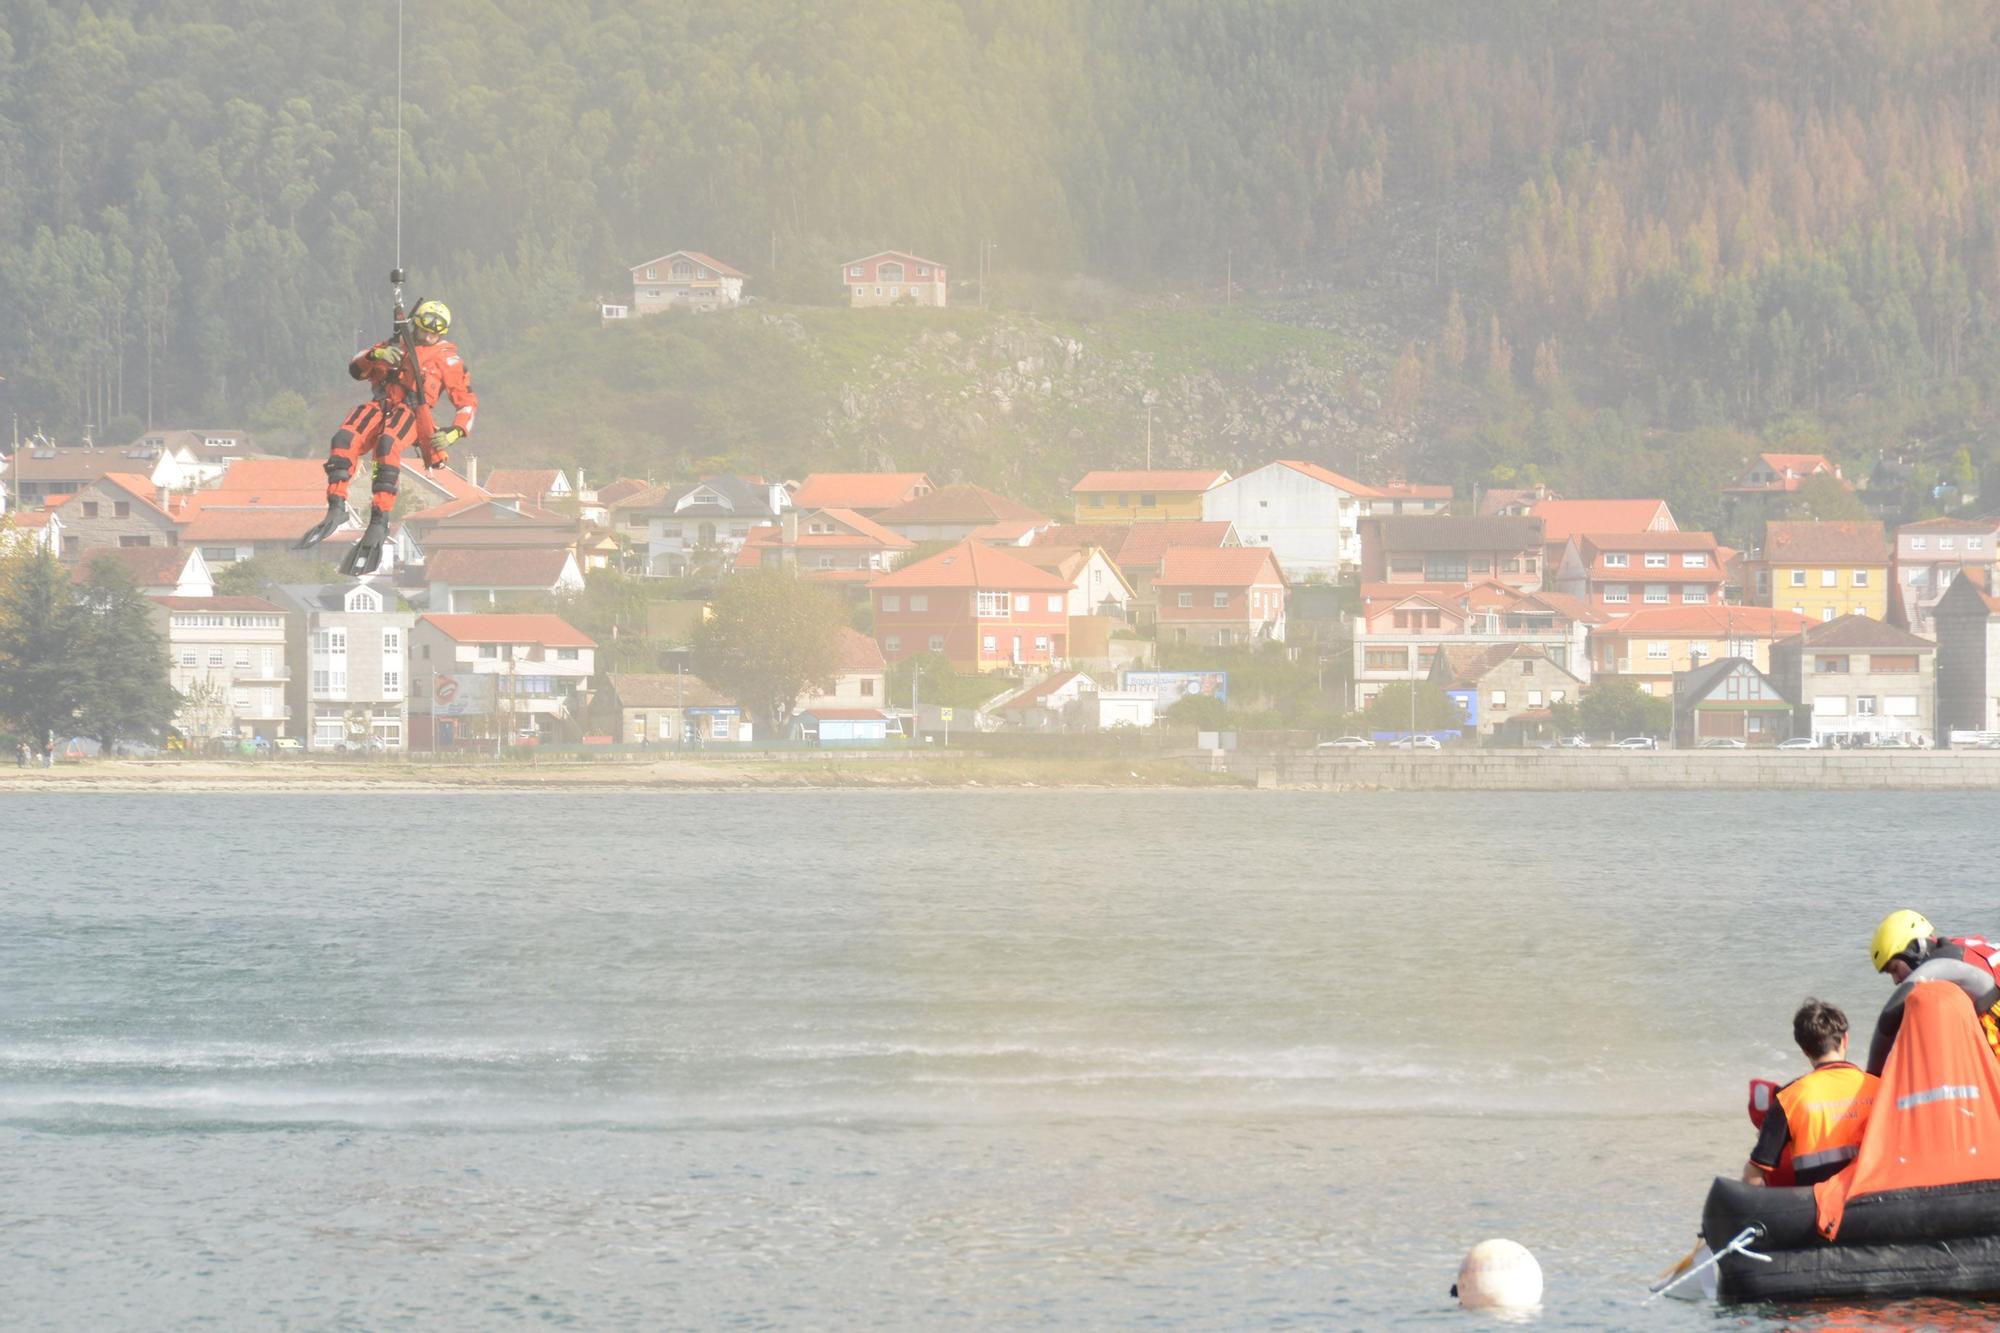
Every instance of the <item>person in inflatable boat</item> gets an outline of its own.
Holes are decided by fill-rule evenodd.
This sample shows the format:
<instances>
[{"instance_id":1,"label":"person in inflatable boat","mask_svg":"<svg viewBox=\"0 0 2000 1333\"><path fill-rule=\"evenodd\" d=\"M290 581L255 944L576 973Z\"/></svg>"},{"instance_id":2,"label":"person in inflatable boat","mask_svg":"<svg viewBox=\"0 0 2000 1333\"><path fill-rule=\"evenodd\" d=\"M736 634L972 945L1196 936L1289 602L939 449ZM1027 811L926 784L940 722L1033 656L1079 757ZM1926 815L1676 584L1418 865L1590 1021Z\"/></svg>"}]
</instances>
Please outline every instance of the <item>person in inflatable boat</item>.
<instances>
[{"instance_id":1,"label":"person in inflatable boat","mask_svg":"<svg viewBox=\"0 0 2000 1333\"><path fill-rule=\"evenodd\" d=\"M1870 1074L1881 1074L1902 1022L1903 1007L1911 986L1920 981L1945 981L1959 986L1970 997L1990 1050L2000 1059L2000 946L1976 936L1940 938L1927 918L1912 909L1899 909L1881 920L1871 942L1871 960L1876 970L1890 978L1897 987L1881 1012L1871 1042L1866 1068Z\"/></svg>"},{"instance_id":2,"label":"person in inflatable boat","mask_svg":"<svg viewBox=\"0 0 2000 1333\"><path fill-rule=\"evenodd\" d=\"M1834 1175L1856 1157L1866 1123L1873 1109L1879 1080L1847 1061L1849 1022L1841 1009L1817 999L1808 999L1793 1016L1794 1040L1812 1065L1811 1071L1779 1089L1741 1176L1746 1183L1813 1185Z\"/></svg>"}]
</instances>

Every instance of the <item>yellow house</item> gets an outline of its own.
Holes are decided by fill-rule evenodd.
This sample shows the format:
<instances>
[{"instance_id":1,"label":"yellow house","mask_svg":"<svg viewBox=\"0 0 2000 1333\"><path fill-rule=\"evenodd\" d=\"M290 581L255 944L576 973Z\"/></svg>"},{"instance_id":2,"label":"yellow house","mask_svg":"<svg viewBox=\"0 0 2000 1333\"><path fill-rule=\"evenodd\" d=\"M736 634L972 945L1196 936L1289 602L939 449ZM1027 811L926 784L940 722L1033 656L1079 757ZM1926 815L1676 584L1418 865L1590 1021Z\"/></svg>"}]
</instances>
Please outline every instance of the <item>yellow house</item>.
<instances>
[{"instance_id":1,"label":"yellow house","mask_svg":"<svg viewBox=\"0 0 2000 1333\"><path fill-rule=\"evenodd\" d=\"M1231 478L1225 469L1202 470L1089 471L1073 488L1076 523L1115 523L1175 520L1202 520L1202 495Z\"/></svg>"},{"instance_id":2,"label":"yellow house","mask_svg":"<svg viewBox=\"0 0 2000 1333\"><path fill-rule=\"evenodd\" d=\"M1767 521L1762 547L1749 564L1753 585L1751 595L1759 605L1792 611L1815 621L1829 621L1853 613L1881 621L1887 616L1891 551L1881 522L1870 521Z\"/></svg>"}]
</instances>

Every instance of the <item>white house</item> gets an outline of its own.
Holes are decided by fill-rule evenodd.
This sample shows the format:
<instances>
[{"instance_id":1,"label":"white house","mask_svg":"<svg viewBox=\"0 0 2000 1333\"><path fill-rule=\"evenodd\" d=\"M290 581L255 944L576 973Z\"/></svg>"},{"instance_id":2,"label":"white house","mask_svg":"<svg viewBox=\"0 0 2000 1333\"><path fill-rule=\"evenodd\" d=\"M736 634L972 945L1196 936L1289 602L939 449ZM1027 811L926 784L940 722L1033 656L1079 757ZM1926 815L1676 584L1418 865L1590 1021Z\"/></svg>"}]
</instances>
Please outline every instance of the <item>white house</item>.
<instances>
[{"instance_id":1,"label":"white house","mask_svg":"<svg viewBox=\"0 0 2000 1333\"><path fill-rule=\"evenodd\" d=\"M1295 582L1315 574L1333 578L1359 568L1361 557L1358 523L1368 504L1379 495L1377 489L1305 461L1281 460L1253 470L1206 491L1201 498L1204 520L1232 522L1244 545L1269 547L1287 578Z\"/></svg>"},{"instance_id":2,"label":"white house","mask_svg":"<svg viewBox=\"0 0 2000 1333\"><path fill-rule=\"evenodd\" d=\"M632 315L641 317L673 309L706 310L738 305L747 275L727 264L703 253L681 250L653 259L630 269L633 283ZM607 306L604 318L621 318L625 315L611 315Z\"/></svg>"},{"instance_id":3,"label":"white house","mask_svg":"<svg viewBox=\"0 0 2000 1333\"><path fill-rule=\"evenodd\" d=\"M456 548L443 550L430 557L424 569L429 584L428 609L438 612L478 611L496 606L506 594L572 594L581 592L586 584L573 549L502 549Z\"/></svg>"},{"instance_id":4,"label":"white house","mask_svg":"<svg viewBox=\"0 0 2000 1333\"><path fill-rule=\"evenodd\" d=\"M532 613L487 613L483 614L427 614L419 620L413 633L412 707L420 742L430 738L439 718L451 718L457 741L505 736L514 741L580 737L594 669L595 642L557 615Z\"/></svg>"},{"instance_id":5,"label":"white house","mask_svg":"<svg viewBox=\"0 0 2000 1333\"><path fill-rule=\"evenodd\" d=\"M218 737L283 736L290 713L285 697L288 681L286 611L280 606L256 597L167 596L151 598L155 623L163 629L169 656L168 681L182 698L174 724L190 741L199 742Z\"/></svg>"},{"instance_id":6,"label":"white house","mask_svg":"<svg viewBox=\"0 0 2000 1333\"><path fill-rule=\"evenodd\" d=\"M286 609L288 657L298 668L288 673L287 693L290 729L310 750L331 751L365 743L393 752L405 748L411 676L409 657L413 614L405 610L393 592L371 580L322 585L278 585L270 590L273 600Z\"/></svg>"},{"instance_id":7,"label":"white house","mask_svg":"<svg viewBox=\"0 0 2000 1333\"><path fill-rule=\"evenodd\" d=\"M786 487L734 476L717 476L670 490L661 502L646 511L648 548L647 571L658 576L679 577L708 557L722 563L732 562L755 526L775 523L793 505Z\"/></svg>"}]
</instances>

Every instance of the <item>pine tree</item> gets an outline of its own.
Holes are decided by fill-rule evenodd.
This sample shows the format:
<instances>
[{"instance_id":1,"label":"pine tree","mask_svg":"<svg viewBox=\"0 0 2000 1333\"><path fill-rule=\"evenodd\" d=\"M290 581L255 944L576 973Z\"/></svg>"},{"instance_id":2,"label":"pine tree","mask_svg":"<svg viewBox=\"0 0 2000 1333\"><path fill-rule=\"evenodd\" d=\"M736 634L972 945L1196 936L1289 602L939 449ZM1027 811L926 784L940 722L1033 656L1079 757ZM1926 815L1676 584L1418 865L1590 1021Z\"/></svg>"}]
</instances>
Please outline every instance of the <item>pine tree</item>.
<instances>
[{"instance_id":1,"label":"pine tree","mask_svg":"<svg viewBox=\"0 0 2000 1333\"><path fill-rule=\"evenodd\" d=\"M165 733L179 705L179 698L167 681L167 649L154 623L152 607L123 567L108 559L92 562L82 593L82 618L78 655L81 661L78 730L98 740L108 755L119 738L154 739Z\"/></svg>"},{"instance_id":2,"label":"pine tree","mask_svg":"<svg viewBox=\"0 0 2000 1333\"><path fill-rule=\"evenodd\" d=\"M68 737L83 694L83 671L79 648L85 626L70 581L49 551L21 545L0 561L0 714L19 736L37 747L46 740Z\"/></svg>"}]
</instances>

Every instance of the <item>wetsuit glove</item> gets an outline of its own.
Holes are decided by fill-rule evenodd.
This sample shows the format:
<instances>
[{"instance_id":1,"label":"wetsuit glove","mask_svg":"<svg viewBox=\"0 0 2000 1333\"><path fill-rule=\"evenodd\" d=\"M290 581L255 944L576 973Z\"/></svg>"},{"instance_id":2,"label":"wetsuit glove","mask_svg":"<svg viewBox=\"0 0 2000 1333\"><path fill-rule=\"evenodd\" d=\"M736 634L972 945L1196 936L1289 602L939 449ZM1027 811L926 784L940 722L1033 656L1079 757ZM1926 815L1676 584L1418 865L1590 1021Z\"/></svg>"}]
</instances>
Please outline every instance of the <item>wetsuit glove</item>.
<instances>
[{"instance_id":1,"label":"wetsuit glove","mask_svg":"<svg viewBox=\"0 0 2000 1333\"><path fill-rule=\"evenodd\" d=\"M426 467L433 469L443 465L447 458L449 449L465 436L465 432L457 427L451 427L433 434L423 446L422 452Z\"/></svg>"},{"instance_id":2,"label":"wetsuit glove","mask_svg":"<svg viewBox=\"0 0 2000 1333\"><path fill-rule=\"evenodd\" d=\"M403 356L402 349L392 344L386 344L372 349L369 354L371 360L381 362L392 368L399 366Z\"/></svg>"}]
</instances>

